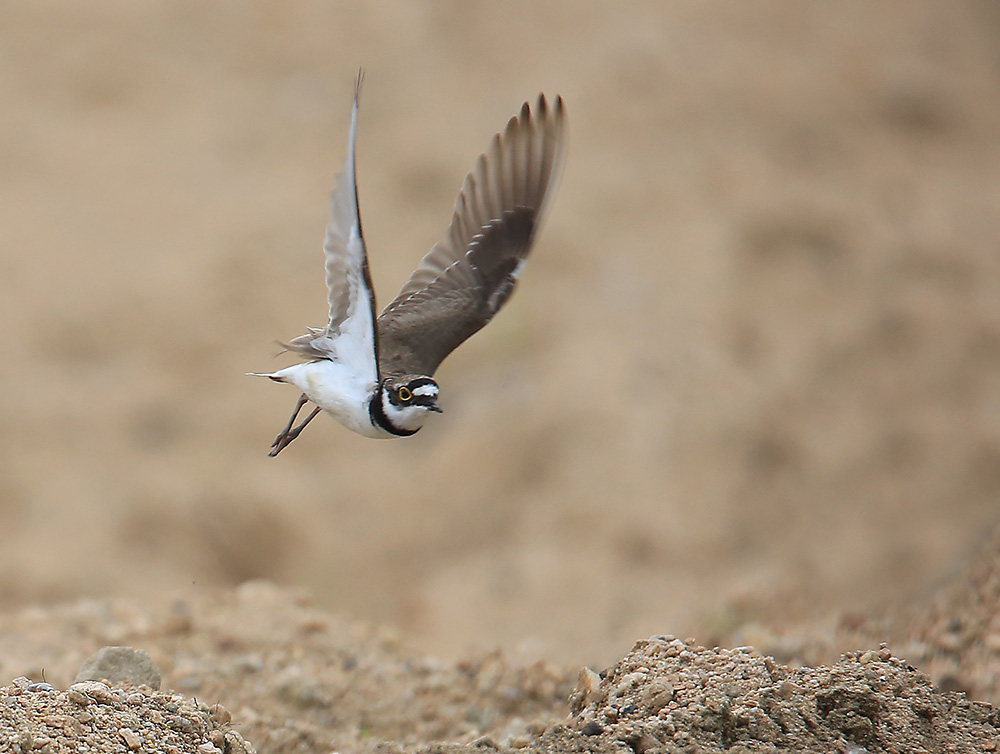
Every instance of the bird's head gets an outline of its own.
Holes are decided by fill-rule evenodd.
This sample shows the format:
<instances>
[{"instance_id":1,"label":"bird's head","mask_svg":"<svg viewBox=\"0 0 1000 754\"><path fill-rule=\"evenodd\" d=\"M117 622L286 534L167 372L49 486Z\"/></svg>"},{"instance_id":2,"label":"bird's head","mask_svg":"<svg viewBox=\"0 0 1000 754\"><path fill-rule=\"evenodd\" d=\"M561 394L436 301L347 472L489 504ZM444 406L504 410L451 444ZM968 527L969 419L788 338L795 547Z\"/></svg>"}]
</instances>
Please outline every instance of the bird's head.
<instances>
[{"instance_id":1,"label":"bird's head","mask_svg":"<svg viewBox=\"0 0 1000 754\"><path fill-rule=\"evenodd\" d=\"M420 428L430 413L441 413L442 409L438 405L439 386L431 377L407 375L397 378L388 378L382 382L382 405L386 417L393 426L401 430L414 431Z\"/></svg>"}]
</instances>

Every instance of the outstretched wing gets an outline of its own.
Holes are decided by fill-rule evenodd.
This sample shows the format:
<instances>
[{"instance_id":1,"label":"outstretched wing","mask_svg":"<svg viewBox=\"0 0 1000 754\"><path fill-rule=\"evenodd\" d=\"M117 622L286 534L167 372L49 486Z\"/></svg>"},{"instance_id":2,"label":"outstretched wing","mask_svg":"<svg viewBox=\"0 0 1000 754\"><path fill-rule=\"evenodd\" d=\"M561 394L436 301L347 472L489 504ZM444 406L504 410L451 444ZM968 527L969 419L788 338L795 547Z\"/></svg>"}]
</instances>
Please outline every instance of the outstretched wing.
<instances>
[{"instance_id":1,"label":"outstretched wing","mask_svg":"<svg viewBox=\"0 0 1000 754\"><path fill-rule=\"evenodd\" d=\"M557 96L552 108L541 94L533 112L526 101L518 116L511 118L502 134L497 134L464 182L447 235L431 249L398 295L378 317L378 336L382 347L382 375L432 375L443 359L461 343L488 323L512 294L548 202L552 196L565 149L565 118L562 98Z\"/></svg>"},{"instance_id":2,"label":"outstretched wing","mask_svg":"<svg viewBox=\"0 0 1000 754\"><path fill-rule=\"evenodd\" d=\"M326 281L328 289L329 317L325 329L310 328L310 332L291 341L287 346L306 360L328 359L349 364L360 374L368 374L375 383L378 377L375 320L375 299L370 276L358 205L356 180L355 151L360 92L362 77L359 73L353 104L347 157L329 201L330 214L324 242Z\"/></svg>"}]
</instances>

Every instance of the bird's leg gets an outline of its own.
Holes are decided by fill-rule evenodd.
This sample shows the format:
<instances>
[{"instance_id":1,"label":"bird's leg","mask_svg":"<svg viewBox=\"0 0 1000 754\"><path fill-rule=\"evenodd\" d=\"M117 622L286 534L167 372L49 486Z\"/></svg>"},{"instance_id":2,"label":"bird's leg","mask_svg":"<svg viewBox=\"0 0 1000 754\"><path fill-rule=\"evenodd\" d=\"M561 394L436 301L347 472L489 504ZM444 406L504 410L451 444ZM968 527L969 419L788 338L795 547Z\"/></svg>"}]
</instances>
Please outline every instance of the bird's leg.
<instances>
[{"instance_id":1,"label":"bird's leg","mask_svg":"<svg viewBox=\"0 0 1000 754\"><path fill-rule=\"evenodd\" d=\"M317 406L314 410L302 423L293 429L294 422L302 408L308 401L307 395L302 394L299 399L294 411L285 428L280 432L271 446L272 450L269 454L272 457L276 456L279 452L296 438L310 421L318 414L321 409Z\"/></svg>"},{"instance_id":2,"label":"bird's leg","mask_svg":"<svg viewBox=\"0 0 1000 754\"><path fill-rule=\"evenodd\" d=\"M316 406L309 416L297 426L284 434L276 441L272 451L268 454L272 457L276 456L280 451L298 437L298 436L311 420L317 416L320 412L321 408Z\"/></svg>"},{"instance_id":3,"label":"bird's leg","mask_svg":"<svg viewBox=\"0 0 1000 754\"><path fill-rule=\"evenodd\" d=\"M286 439L291 431L296 419L297 419L302 408L309 400L304 392L299 398L299 402L295 404L295 409L292 413L292 417L274 440L271 444L272 456L276 455L295 438Z\"/></svg>"},{"instance_id":4,"label":"bird's leg","mask_svg":"<svg viewBox=\"0 0 1000 754\"><path fill-rule=\"evenodd\" d=\"M272 446L273 448L292 428L294 423L302 407L309 401L305 393L301 394L291 417L282 431L280 432Z\"/></svg>"}]
</instances>

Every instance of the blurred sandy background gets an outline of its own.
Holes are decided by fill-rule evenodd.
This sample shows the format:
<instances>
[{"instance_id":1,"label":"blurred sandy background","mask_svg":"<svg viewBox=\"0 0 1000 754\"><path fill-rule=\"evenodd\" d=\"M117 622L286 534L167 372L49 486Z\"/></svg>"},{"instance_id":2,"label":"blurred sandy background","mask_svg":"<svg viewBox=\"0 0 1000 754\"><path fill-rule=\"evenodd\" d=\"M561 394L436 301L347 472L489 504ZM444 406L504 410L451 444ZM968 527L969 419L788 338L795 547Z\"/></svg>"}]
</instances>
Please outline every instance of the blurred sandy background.
<instances>
[{"instance_id":1,"label":"blurred sandy background","mask_svg":"<svg viewBox=\"0 0 1000 754\"><path fill-rule=\"evenodd\" d=\"M1000 518L1000 15L992 2L524 2L506 3L164 2L11 0L0 5L0 315L4 324L0 375L0 606L218 586L260 576L306 588L331 609L400 626L417 646L440 653L493 645L568 662L607 662L650 633L736 634L769 624L906 603L952 573ZM411 441L377 443L321 418L277 460L265 455L295 402L294 390L242 375L279 366L274 343L323 322L326 311L321 249L327 192L343 157L354 76L367 69L358 143L361 204L376 288L386 303L446 226L464 173L521 102L542 91L566 97L572 139L563 184L518 293L496 322L454 354L439 373L446 413Z\"/></svg>"}]
</instances>

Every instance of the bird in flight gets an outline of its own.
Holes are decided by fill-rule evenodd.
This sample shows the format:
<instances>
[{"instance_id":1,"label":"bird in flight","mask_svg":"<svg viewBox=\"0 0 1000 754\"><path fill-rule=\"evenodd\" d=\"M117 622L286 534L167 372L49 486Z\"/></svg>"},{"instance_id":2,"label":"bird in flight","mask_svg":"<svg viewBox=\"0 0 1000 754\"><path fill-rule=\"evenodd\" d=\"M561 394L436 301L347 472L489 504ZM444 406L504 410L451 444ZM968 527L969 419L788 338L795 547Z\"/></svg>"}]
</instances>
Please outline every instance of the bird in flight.
<instances>
[{"instance_id":1,"label":"bird in flight","mask_svg":"<svg viewBox=\"0 0 1000 754\"><path fill-rule=\"evenodd\" d=\"M447 234L429 251L394 300L377 316L357 198L355 152L361 79L359 74L353 102L347 157L329 202L330 214L324 244L329 313L327 324L285 344L302 362L271 373L251 374L294 385L301 393L293 414L271 446L270 456L280 453L320 411L326 411L346 427L370 438L407 437L417 432L431 413L440 412L434 372L447 355L490 321L511 296L557 182L566 146L564 102L558 95L551 105L542 94L532 108L527 101L492 142L465 180ZM296 426L297 417L307 403L315 404L311 412Z\"/></svg>"}]
</instances>

